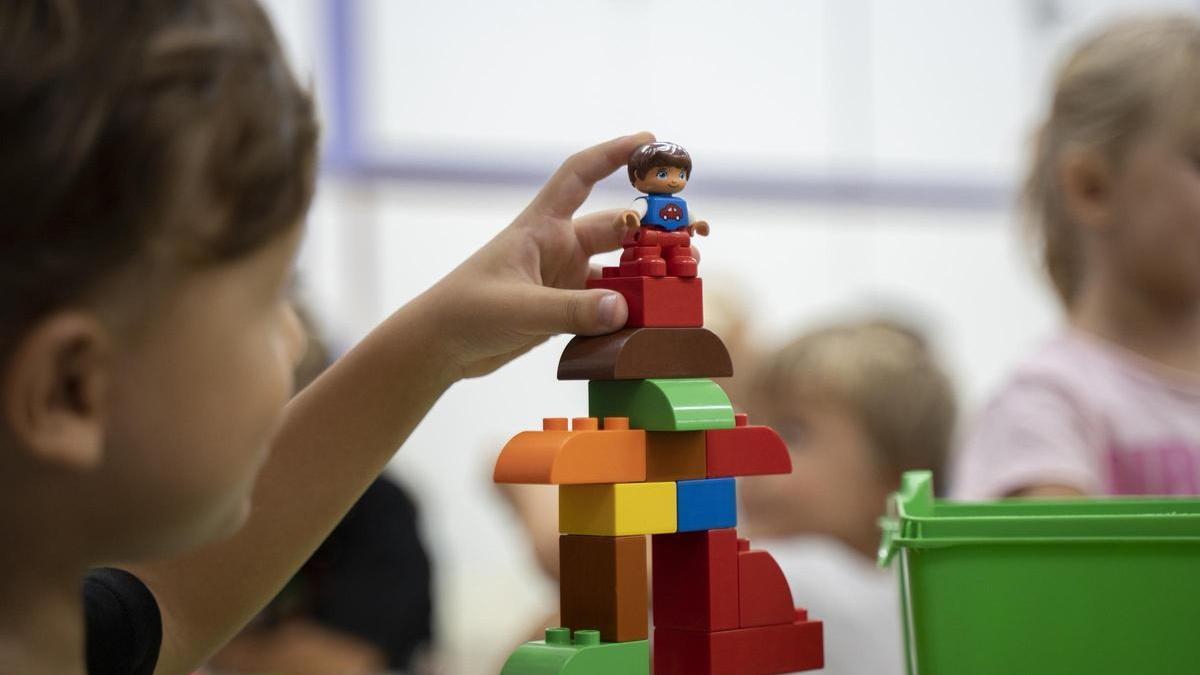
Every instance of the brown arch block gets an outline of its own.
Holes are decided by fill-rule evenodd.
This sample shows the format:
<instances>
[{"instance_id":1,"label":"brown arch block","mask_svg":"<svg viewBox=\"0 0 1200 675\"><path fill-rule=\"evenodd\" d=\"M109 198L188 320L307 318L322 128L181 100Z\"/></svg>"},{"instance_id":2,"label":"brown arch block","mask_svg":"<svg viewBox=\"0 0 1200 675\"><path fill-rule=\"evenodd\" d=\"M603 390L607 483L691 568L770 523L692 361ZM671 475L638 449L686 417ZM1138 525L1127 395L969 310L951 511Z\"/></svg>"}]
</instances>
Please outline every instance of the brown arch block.
<instances>
[{"instance_id":1,"label":"brown arch block","mask_svg":"<svg viewBox=\"0 0 1200 675\"><path fill-rule=\"evenodd\" d=\"M560 359L558 374L559 380L618 380L664 378L704 378L733 376L733 368L728 350L717 335L704 328L642 328L625 328L609 335L591 337L577 336L569 342Z\"/></svg>"},{"instance_id":2,"label":"brown arch block","mask_svg":"<svg viewBox=\"0 0 1200 675\"><path fill-rule=\"evenodd\" d=\"M494 482L501 483L550 484L555 485L642 482L646 480L646 431L630 430L627 417L605 417L602 430L595 418L577 418L572 421L572 428L568 431L566 418L546 418L542 431L521 432L510 440L501 451L494 470Z\"/></svg>"}]
</instances>

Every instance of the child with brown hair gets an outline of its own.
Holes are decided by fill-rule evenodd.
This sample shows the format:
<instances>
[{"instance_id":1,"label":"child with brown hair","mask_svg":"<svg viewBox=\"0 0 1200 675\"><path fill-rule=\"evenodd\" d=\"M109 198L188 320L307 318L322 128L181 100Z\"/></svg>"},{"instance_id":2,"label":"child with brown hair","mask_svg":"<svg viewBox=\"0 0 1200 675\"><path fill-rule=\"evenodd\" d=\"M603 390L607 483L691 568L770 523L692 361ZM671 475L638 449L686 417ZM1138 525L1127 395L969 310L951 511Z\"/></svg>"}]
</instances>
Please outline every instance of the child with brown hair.
<instances>
[{"instance_id":1,"label":"child with brown hair","mask_svg":"<svg viewBox=\"0 0 1200 675\"><path fill-rule=\"evenodd\" d=\"M612 211L572 219L594 183L623 165L632 149L654 139L647 133L616 139L571 156L514 222L449 275L388 319L289 403L292 367L303 351L303 338L285 291L315 178L317 131L311 98L291 76L267 18L254 0L105 1L7 0L0 7L0 443L0 673L188 673L253 617L316 548L446 388L459 379L487 374L557 332L604 333L624 325L627 307L616 292L582 290L590 255L619 247Z\"/></svg>"},{"instance_id":2,"label":"child with brown hair","mask_svg":"<svg viewBox=\"0 0 1200 675\"><path fill-rule=\"evenodd\" d=\"M1042 248L1045 266L1066 311L1065 329L1023 361L978 419L956 459L951 494L963 498L1097 494L1200 494L1200 123L1200 19L1188 13L1121 21L1083 42L1060 69L1047 117L1041 129L1025 189L1025 205Z\"/></svg>"},{"instance_id":3,"label":"child with brown hair","mask_svg":"<svg viewBox=\"0 0 1200 675\"><path fill-rule=\"evenodd\" d=\"M918 469L941 470L950 447L956 408L951 384L919 335L891 321L870 320L835 323L802 335L760 362L748 400L751 421L775 428L788 444L794 471L789 475L746 478L742 480L743 529L751 539L779 538L762 545L772 551L787 576L796 600L826 622L826 670L830 674L899 675L903 670L898 584L892 573L875 568L875 558L880 538L878 519L885 513L887 497L898 488L903 471Z\"/></svg>"}]
</instances>

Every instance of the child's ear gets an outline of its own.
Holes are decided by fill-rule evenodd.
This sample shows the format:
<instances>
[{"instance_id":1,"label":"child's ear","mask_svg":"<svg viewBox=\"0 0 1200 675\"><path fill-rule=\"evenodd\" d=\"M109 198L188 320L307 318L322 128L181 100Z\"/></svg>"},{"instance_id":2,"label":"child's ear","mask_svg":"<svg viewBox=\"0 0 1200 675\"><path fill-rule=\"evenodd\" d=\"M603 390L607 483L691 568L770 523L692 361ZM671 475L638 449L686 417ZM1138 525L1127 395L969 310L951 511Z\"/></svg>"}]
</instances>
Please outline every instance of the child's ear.
<instances>
[{"instance_id":1,"label":"child's ear","mask_svg":"<svg viewBox=\"0 0 1200 675\"><path fill-rule=\"evenodd\" d=\"M1081 226L1100 230L1106 228L1112 220L1112 198L1115 186L1115 178L1111 164L1101 152L1090 149L1068 149L1061 154L1058 178L1061 186L1065 209L1072 220Z\"/></svg>"},{"instance_id":2,"label":"child's ear","mask_svg":"<svg viewBox=\"0 0 1200 675\"><path fill-rule=\"evenodd\" d=\"M17 345L10 358L0 390L3 396L0 412L18 447L28 452L31 459L70 469L88 469L100 464L103 453L110 361L110 336L95 316L79 311L66 311L53 314L39 322Z\"/></svg>"}]
</instances>

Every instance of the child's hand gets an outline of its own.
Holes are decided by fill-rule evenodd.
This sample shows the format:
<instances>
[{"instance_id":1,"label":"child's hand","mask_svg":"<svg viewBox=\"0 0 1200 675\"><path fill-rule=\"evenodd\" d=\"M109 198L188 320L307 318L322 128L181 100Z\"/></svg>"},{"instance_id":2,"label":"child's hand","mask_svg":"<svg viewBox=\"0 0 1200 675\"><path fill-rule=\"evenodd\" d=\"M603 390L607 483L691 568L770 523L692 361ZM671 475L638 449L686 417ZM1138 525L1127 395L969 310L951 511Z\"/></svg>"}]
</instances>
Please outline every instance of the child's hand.
<instances>
[{"instance_id":1,"label":"child's hand","mask_svg":"<svg viewBox=\"0 0 1200 675\"><path fill-rule=\"evenodd\" d=\"M710 228L707 222L703 220L697 220L688 226L689 232L694 235L704 236L708 236Z\"/></svg>"},{"instance_id":2,"label":"child's hand","mask_svg":"<svg viewBox=\"0 0 1200 675\"><path fill-rule=\"evenodd\" d=\"M509 226L417 300L438 327L438 339L444 342L452 377L476 377L492 371L557 333L601 334L621 329L627 318L627 307L621 294L604 290L581 290L589 275L591 255L619 249L622 233L612 226L618 212L611 210L573 218L595 183L626 164L633 149L655 139L645 132L595 145L568 158L529 205Z\"/></svg>"}]
</instances>

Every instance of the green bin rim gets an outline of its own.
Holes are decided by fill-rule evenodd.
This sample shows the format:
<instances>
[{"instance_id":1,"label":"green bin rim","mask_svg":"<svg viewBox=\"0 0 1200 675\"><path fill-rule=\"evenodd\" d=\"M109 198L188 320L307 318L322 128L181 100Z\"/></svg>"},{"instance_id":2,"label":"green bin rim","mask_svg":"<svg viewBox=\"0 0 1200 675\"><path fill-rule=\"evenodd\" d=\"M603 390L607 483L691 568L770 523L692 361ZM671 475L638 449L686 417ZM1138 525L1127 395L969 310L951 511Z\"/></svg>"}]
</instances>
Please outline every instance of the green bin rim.
<instances>
[{"instance_id":1,"label":"green bin rim","mask_svg":"<svg viewBox=\"0 0 1200 675\"><path fill-rule=\"evenodd\" d=\"M934 499L932 472L911 470L903 475L900 489L890 497L888 515L880 519L882 536L878 557L879 566L888 566L902 548L936 548L963 545L1090 543L1131 543L1200 541L1200 498L1116 497L1093 499L1061 499L1051 500L1011 499L986 502L955 502Z\"/></svg>"}]
</instances>

